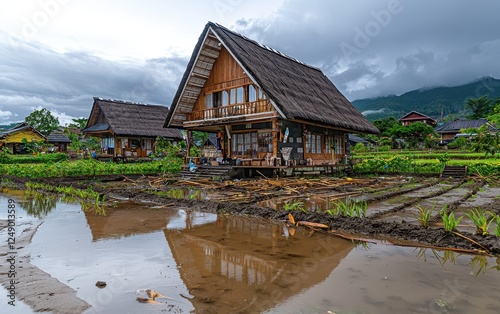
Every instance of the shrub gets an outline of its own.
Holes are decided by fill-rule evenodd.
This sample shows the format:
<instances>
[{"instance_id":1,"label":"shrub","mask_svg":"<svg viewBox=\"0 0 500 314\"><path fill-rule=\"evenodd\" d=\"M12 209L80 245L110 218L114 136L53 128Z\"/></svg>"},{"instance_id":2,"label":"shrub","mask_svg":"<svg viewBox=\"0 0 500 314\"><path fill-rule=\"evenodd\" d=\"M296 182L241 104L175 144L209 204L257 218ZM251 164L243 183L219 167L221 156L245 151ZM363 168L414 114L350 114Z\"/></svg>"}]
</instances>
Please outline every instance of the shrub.
<instances>
[{"instance_id":1,"label":"shrub","mask_svg":"<svg viewBox=\"0 0 500 314\"><path fill-rule=\"evenodd\" d=\"M357 143L353 148L354 151L357 152L366 152L366 146L362 143Z\"/></svg>"},{"instance_id":2,"label":"shrub","mask_svg":"<svg viewBox=\"0 0 500 314\"><path fill-rule=\"evenodd\" d=\"M391 146L389 145L381 145L383 146L379 146L378 150L381 151L389 151L391 150Z\"/></svg>"}]
</instances>

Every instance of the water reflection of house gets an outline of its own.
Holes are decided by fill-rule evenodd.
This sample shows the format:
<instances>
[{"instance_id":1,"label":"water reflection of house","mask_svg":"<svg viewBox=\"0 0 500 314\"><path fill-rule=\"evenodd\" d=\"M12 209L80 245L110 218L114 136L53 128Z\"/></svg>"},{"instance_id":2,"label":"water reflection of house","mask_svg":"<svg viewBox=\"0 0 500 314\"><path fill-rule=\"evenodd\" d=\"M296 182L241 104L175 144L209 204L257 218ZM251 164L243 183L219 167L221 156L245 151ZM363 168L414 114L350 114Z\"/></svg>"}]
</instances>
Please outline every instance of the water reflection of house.
<instances>
[{"instance_id":1,"label":"water reflection of house","mask_svg":"<svg viewBox=\"0 0 500 314\"><path fill-rule=\"evenodd\" d=\"M307 289L323 281L349 252L353 247L350 242L322 235L310 237L299 232L292 236L285 237L286 231L282 225L265 223L240 217L218 216L216 223L195 226L182 230L165 230L165 235L173 255L179 267L180 275L193 298L191 300L196 311L206 311L230 312L237 311L262 312Z\"/></svg>"},{"instance_id":2,"label":"water reflection of house","mask_svg":"<svg viewBox=\"0 0 500 314\"><path fill-rule=\"evenodd\" d=\"M168 220L171 216L176 215L177 211L170 209L153 209L145 207L143 204L125 203L113 208L107 208L105 216L96 214L93 210L88 210L84 212L94 241L110 238L119 238L139 234L143 234L161 230L166 227Z\"/></svg>"}]
</instances>

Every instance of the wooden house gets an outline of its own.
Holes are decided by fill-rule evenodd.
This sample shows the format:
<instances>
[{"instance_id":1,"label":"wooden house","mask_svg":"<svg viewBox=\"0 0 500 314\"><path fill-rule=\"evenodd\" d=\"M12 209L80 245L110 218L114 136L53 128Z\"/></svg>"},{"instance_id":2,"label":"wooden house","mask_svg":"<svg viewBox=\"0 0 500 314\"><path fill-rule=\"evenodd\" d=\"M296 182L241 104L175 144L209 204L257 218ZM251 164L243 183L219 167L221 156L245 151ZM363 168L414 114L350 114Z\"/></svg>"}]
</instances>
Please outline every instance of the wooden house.
<instances>
[{"instance_id":1,"label":"wooden house","mask_svg":"<svg viewBox=\"0 0 500 314\"><path fill-rule=\"evenodd\" d=\"M462 120L458 119L453 121L452 121L435 128L436 133L440 134L440 144L445 145L453 141L462 130L472 128L479 128L488 123L487 119L467 120ZM499 130L489 124L489 129L493 131L497 131Z\"/></svg>"},{"instance_id":2,"label":"wooden house","mask_svg":"<svg viewBox=\"0 0 500 314\"><path fill-rule=\"evenodd\" d=\"M67 146L71 144L71 140L68 137L63 131L59 130L54 130L48 137L48 143L54 145L52 149L52 152L67 152Z\"/></svg>"},{"instance_id":3,"label":"wooden house","mask_svg":"<svg viewBox=\"0 0 500 314\"><path fill-rule=\"evenodd\" d=\"M409 124L417 122L421 122L429 125L434 126L437 124L437 121L428 116L415 111L412 111L407 114L398 120L401 122L403 126L408 126Z\"/></svg>"},{"instance_id":4,"label":"wooden house","mask_svg":"<svg viewBox=\"0 0 500 314\"><path fill-rule=\"evenodd\" d=\"M118 157L146 157L155 152L155 139L159 136L163 137L175 144L182 139L182 135L179 129L162 128L169 109L163 106L152 105L133 103L124 101L105 99L94 97L94 103L86 126L82 131L86 137L97 137L101 139L101 143L102 153Z\"/></svg>"},{"instance_id":5,"label":"wooden house","mask_svg":"<svg viewBox=\"0 0 500 314\"><path fill-rule=\"evenodd\" d=\"M46 137L33 127L23 122L6 131L0 132L0 149L3 147L7 147L12 154L24 154L28 153L26 146L23 142L24 138L27 142L38 141L47 141Z\"/></svg>"},{"instance_id":6,"label":"wooden house","mask_svg":"<svg viewBox=\"0 0 500 314\"><path fill-rule=\"evenodd\" d=\"M164 127L184 128L189 132L195 130L216 133L220 141L223 157L242 160L272 158L279 162L280 158L298 163L308 160L314 164L331 163L342 158L348 151L347 133L379 133L378 129L367 120L339 91L320 69L304 64L298 60L227 29L217 24L209 22L205 27L194 50L174 98Z\"/></svg>"}]
</instances>

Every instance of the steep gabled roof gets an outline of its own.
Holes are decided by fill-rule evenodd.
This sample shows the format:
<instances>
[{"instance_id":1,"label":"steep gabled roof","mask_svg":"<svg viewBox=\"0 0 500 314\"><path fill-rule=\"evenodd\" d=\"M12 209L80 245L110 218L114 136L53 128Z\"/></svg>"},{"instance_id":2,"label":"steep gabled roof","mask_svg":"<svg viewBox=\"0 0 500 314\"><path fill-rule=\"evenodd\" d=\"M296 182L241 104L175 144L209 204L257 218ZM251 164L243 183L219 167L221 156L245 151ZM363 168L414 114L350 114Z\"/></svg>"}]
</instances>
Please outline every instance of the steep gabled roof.
<instances>
[{"instance_id":1,"label":"steep gabled roof","mask_svg":"<svg viewBox=\"0 0 500 314\"><path fill-rule=\"evenodd\" d=\"M190 112L200 94L201 90L209 76L213 65L219 54L222 45L226 48L247 74L265 93L270 99L273 105L283 118L305 120L353 131L365 133L379 133L378 129L367 120L363 116L319 69L305 64L293 58L229 30L217 24L209 22L202 33L194 50L178 89L174 97L165 126L182 127L182 123L186 118L186 113Z\"/></svg>"},{"instance_id":2,"label":"steep gabled roof","mask_svg":"<svg viewBox=\"0 0 500 314\"><path fill-rule=\"evenodd\" d=\"M401 118L400 117L399 121L407 121L420 120L424 119L434 121L432 122L436 123L438 122L434 119L424 114L420 113L416 111L411 111ZM413 115L416 117L411 117Z\"/></svg>"},{"instance_id":3,"label":"steep gabled roof","mask_svg":"<svg viewBox=\"0 0 500 314\"><path fill-rule=\"evenodd\" d=\"M42 134L36 129L30 125L25 122L22 122L11 128L2 132L0 132L0 139L4 138L11 134L22 131L27 129L31 129L31 130L42 138L46 140L46 137Z\"/></svg>"},{"instance_id":4,"label":"steep gabled roof","mask_svg":"<svg viewBox=\"0 0 500 314\"><path fill-rule=\"evenodd\" d=\"M436 133L458 133L462 129L474 128L478 128L489 122L485 119L469 120L461 120L457 119L457 120L452 121L441 126L435 128ZM497 129L492 126L490 127L495 130Z\"/></svg>"},{"instance_id":5,"label":"steep gabled roof","mask_svg":"<svg viewBox=\"0 0 500 314\"><path fill-rule=\"evenodd\" d=\"M179 129L163 128L164 121L168 113L168 108L163 106L142 104L110 99L105 99L94 97L94 103L86 126L81 132L93 132L109 130L116 135L145 136L150 137L162 136L169 138L180 139L183 138Z\"/></svg>"}]
</instances>

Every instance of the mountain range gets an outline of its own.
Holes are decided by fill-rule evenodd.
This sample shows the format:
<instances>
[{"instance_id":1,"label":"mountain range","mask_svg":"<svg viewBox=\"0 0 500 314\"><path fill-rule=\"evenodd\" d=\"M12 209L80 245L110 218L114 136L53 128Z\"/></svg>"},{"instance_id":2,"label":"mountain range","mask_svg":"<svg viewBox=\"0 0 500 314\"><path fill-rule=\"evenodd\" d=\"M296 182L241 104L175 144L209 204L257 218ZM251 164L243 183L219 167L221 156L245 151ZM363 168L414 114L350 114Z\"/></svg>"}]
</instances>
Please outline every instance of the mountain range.
<instances>
[{"instance_id":1,"label":"mountain range","mask_svg":"<svg viewBox=\"0 0 500 314\"><path fill-rule=\"evenodd\" d=\"M467 113L464 108L464 104L468 98L477 98L486 95L493 99L500 98L500 80L490 77L483 77L483 78L463 85L450 87L437 87L423 88L415 90L399 95L391 95L374 98L359 99L351 102L369 121L393 116L399 119L409 112L414 111L427 115L437 120L447 117L464 117Z\"/></svg>"}]
</instances>

